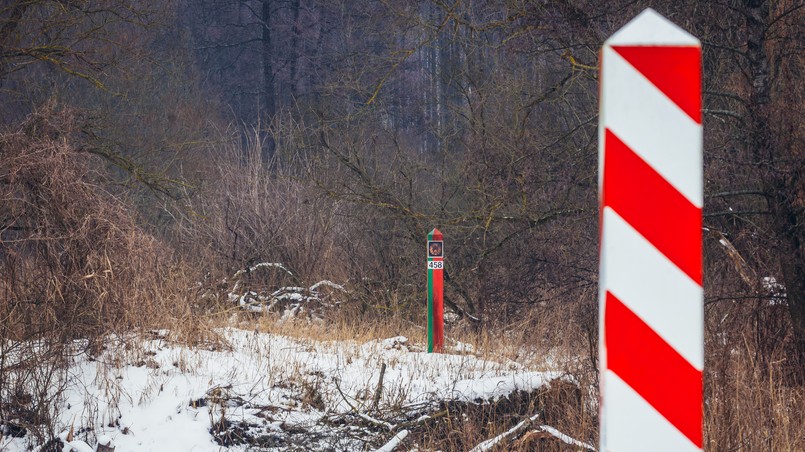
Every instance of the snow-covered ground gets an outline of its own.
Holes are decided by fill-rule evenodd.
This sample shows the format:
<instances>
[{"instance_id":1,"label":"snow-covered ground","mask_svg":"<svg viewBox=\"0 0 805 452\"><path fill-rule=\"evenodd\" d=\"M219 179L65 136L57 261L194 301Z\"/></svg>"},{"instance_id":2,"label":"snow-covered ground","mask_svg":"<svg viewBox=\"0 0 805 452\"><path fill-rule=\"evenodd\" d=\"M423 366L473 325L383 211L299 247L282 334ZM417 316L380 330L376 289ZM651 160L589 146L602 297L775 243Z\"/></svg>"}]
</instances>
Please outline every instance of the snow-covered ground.
<instances>
[{"instance_id":1,"label":"snow-covered ground","mask_svg":"<svg viewBox=\"0 0 805 452\"><path fill-rule=\"evenodd\" d=\"M364 450L385 446L387 451L406 436L405 426L417 420L404 417L431 412L443 401L491 400L518 390L532 391L561 376L558 372L544 369L530 369L512 361L477 357L466 344L458 344L442 354L428 354L404 337L366 342L323 342L228 328L216 331L223 340L210 345L190 348L170 342L163 333L132 346L128 341L111 341L99 359L80 358L70 369L70 376L59 411L59 427L66 444L61 450L92 451L100 444L114 446L116 451ZM0 451L19 452L29 449L30 435L22 438L0 438ZM356 428L354 418L377 428Z\"/></svg>"}]
</instances>

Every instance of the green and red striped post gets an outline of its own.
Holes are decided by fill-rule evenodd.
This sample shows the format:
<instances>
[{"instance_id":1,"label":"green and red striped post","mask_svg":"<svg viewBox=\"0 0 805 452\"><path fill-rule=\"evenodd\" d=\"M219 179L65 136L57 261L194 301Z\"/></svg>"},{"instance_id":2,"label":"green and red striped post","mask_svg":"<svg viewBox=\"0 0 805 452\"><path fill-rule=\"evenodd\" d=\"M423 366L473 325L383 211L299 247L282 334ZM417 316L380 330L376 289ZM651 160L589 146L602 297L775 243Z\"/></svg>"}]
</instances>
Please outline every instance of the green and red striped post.
<instances>
[{"instance_id":1,"label":"green and red striped post","mask_svg":"<svg viewBox=\"0 0 805 452\"><path fill-rule=\"evenodd\" d=\"M444 346L443 293L444 254L443 237L442 233L438 229L434 229L428 234L427 241L428 295L427 309L428 307L428 352L441 352Z\"/></svg>"}]
</instances>

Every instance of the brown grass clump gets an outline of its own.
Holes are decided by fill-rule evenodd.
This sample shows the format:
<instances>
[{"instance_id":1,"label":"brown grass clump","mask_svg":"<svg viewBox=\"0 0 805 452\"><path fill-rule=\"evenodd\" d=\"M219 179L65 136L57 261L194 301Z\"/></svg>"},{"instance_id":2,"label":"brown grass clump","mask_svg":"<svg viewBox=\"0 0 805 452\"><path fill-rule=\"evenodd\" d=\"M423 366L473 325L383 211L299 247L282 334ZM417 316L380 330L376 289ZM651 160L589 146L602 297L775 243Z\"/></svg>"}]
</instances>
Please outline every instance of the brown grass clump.
<instances>
[{"instance_id":1,"label":"brown grass clump","mask_svg":"<svg viewBox=\"0 0 805 452\"><path fill-rule=\"evenodd\" d=\"M182 288L188 277L176 273L180 268L158 240L138 225L136 213L122 190L115 191L104 162L82 140L82 118L73 111L58 109L52 104L29 116L18 128L0 133L0 357L0 422L10 422L37 431L55 417L55 401L66 380L66 368L70 358L83 348L93 354L100 352L106 334L167 325L165 320L180 318L188 309L188 294Z\"/></svg>"},{"instance_id":2,"label":"brown grass clump","mask_svg":"<svg viewBox=\"0 0 805 452\"><path fill-rule=\"evenodd\" d=\"M802 433L805 426L802 410L805 405L805 387L786 385L779 365L772 366L763 371L751 355L751 350L744 347L738 347L723 359L720 368L707 369L705 392L705 421L706 449L711 450L749 450L798 451L805 449L805 437Z\"/></svg>"},{"instance_id":3,"label":"brown grass clump","mask_svg":"<svg viewBox=\"0 0 805 452\"><path fill-rule=\"evenodd\" d=\"M796 451L805 450L805 387L795 379L802 365L793 361L787 349L790 345L786 335L784 306L777 302L759 300L755 302L728 303L708 309L707 324L704 399L704 419L705 449L710 450L745 450Z\"/></svg>"},{"instance_id":4,"label":"brown grass clump","mask_svg":"<svg viewBox=\"0 0 805 452\"><path fill-rule=\"evenodd\" d=\"M3 269L0 285L2 296L3 337L18 340L55 335L62 341L78 338L92 338L122 328L147 325L149 316L159 313L162 307L153 305L162 297L156 295L170 276L170 266L158 241L136 224L136 217L123 193L111 193L103 161L83 146L80 137L80 119L72 112L49 107L29 117L17 130L4 133L0 139L2 158L0 174L0 228L0 264Z\"/></svg>"}]
</instances>

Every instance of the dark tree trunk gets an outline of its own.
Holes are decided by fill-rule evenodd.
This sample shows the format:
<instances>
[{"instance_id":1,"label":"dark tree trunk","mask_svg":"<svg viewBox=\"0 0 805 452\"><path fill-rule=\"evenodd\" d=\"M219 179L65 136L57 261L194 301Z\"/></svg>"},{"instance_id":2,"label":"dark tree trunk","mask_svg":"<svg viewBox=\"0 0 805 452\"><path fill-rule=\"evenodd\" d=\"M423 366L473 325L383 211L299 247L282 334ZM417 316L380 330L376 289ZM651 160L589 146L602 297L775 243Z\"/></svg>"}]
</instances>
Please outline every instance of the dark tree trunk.
<instances>
[{"instance_id":1,"label":"dark tree trunk","mask_svg":"<svg viewBox=\"0 0 805 452\"><path fill-rule=\"evenodd\" d=\"M263 84L262 89L262 103L260 110L260 119L269 125L276 112L276 103L274 85L273 50L272 46L271 25L271 0L262 0L261 19L262 27L261 40L262 50L261 48L263 70L262 71ZM273 138L269 136L263 144L263 157L267 162L272 162L275 147Z\"/></svg>"},{"instance_id":2,"label":"dark tree trunk","mask_svg":"<svg viewBox=\"0 0 805 452\"><path fill-rule=\"evenodd\" d=\"M794 353L791 357L790 368L797 370L796 380L800 382L805 382L805 262L801 238L804 236L802 231L804 218L800 215L796 215L785 205L782 210L789 211L787 224L780 224L777 229L784 229L778 234L783 234L784 246L780 246L782 275L786 291L786 297L794 335ZM778 213L779 216L785 216Z\"/></svg>"},{"instance_id":3,"label":"dark tree trunk","mask_svg":"<svg viewBox=\"0 0 805 452\"><path fill-rule=\"evenodd\" d=\"M300 26L299 22L300 10L300 4L299 0L294 0L291 2L292 18L293 23L291 30L291 50L293 53L290 58L290 81L289 79L292 101L296 101L298 98L298 78L299 62L302 54L302 50L300 47Z\"/></svg>"},{"instance_id":4,"label":"dark tree trunk","mask_svg":"<svg viewBox=\"0 0 805 452\"><path fill-rule=\"evenodd\" d=\"M792 159L793 153L780 137L781 129L773 125L772 114L776 105L772 96L772 82L769 56L766 47L768 38L766 34L771 23L770 1L766 0L744 0L747 34L747 45L746 56L748 64L749 100L748 105L748 142L755 165L760 169L760 175L769 204L769 210L772 217L772 232L775 236L776 248L782 274L782 281L786 289L786 297L793 333L793 339L790 368L796 370L796 378L801 381L805 378L805 307L805 219L805 212L798 205L803 201L798 198L803 182L801 171L797 171L798 159Z\"/></svg>"},{"instance_id":5,"label":"dark tree trunk","mask_svg":"<svg viewBox=\"0 0 805 452\"><path fill-rule=\"evenodd\" d=\"M262 64L263 68L262 75L263 79L261 112L264 119L270 119L275 114L276 106L274 87L273 55L271 29L270 21L271 11L271 0L263 0L262 4L261 17L262 26L261 41Z\"/></svg>"}]
</instances>

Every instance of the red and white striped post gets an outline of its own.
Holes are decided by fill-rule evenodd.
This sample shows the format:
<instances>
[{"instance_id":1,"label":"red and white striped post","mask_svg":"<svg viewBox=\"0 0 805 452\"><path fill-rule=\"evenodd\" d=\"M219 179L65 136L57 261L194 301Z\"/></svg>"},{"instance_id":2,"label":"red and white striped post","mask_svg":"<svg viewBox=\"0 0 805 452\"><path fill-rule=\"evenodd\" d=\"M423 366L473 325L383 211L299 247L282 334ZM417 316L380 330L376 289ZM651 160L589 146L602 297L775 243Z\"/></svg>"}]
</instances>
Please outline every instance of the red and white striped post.
<instances>
[{"instance_id":1,"label":"red and white striped post","mask_svg":"<svg viewBox=\"0 0 805 452\"><path fill-rule=\"evenodd\" d=\"M442 233L438 229L434 229L428 234L427 241L427 264L428 298L427 302L428 316L428 352L443 352L444 341L443 298L444 245Z\"/></svg>"},{"instance_id":2,"label":"red and white striped post","mask_svg":"<svg viewBox=\"0 0 805 452\"><path fill-rule=\"evenodd\" d=\"M602 47L599 140L599 184L601 199L600 295L601 451L689 451L702 449L703 313L701 217L702 197L701 50L697 39L649 8L609 38Z\"/></svg>"}]
</instances>

